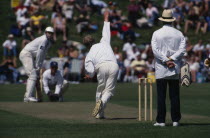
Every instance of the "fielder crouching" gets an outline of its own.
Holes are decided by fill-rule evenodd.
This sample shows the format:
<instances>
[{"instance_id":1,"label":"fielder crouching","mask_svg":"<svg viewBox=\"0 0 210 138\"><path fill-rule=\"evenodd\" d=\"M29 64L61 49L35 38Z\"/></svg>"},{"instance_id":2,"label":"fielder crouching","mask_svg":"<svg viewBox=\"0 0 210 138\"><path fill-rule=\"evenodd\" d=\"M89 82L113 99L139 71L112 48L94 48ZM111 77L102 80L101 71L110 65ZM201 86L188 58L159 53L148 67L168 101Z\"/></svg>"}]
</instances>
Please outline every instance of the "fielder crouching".
<instances>
[{"instance_id":1,"label":"fielder crouching","mask_svg":"<svg viewBox=\"0 0 210 138\"><path fill-rule=\"evenodd\" d=\"M63 95L64 93L67 89L69 85L68 86L68 81L63 79L63 78L60 71L58 69L58 63L53 61L53 62L50 63L50 69L46 70L43 74L43 85L44 91L47 95L48 96L50 101L55 102L60 101L58 102L63 102Z\"/></svg>"},{"instance_id":2,"label":"fielder crouching","mask_svg":"<svg viewBox=\"0 0 210 138\"><path fill-rule=\"evenodd\" d=\"M84 44L90 48L90 50L85 60L85 66L86 74L85 79L89 79L93 77L95 73L97 73L98 87L97 86L96 97L96 105L93 111L92 115L98 119L103 119L104 117L104 110L108 101L109 101L112 96L113 96L116 83L119 69L116 59L111 46L110 43L111 36L110 31L110 22L108 22L109 14L110 13L106 12L104 14L104 23L101 41L95 45L95 41L93 37L89 35L85 36L83 40Z\"/></svg>"},{"instance_id":3,"label":"fielder crouching","mask_svg":"<svg viewBox=\"0 0 210 138\"><path fill-rule=\"evenodd\" d=\"M42 96L39 81L39 76L40 70L41 68L47 52L52 43L54 30L52 27L47 27L45 30L45 34L37 38L31 42L26 45L20 53L20 54L19 58L23 65L28 76L29 76L27 80L26 91L24 97L24 102L35 102L42 101ZM34 93L33 93L35 86L37 90L37 100L34 96Z\"/></svg>"}]
</instances>

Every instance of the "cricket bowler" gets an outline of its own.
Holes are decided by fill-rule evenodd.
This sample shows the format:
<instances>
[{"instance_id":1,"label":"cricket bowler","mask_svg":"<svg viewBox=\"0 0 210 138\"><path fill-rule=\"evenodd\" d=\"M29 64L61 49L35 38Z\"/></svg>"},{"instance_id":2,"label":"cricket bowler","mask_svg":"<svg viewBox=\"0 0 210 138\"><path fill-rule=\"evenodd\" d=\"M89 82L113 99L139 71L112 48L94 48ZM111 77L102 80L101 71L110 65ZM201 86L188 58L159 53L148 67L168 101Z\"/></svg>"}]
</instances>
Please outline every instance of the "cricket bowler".
<instances>
[{"instance_id":1,"label":"cricket bowler","mask_svg":"<svg viewBox=\"0 0 210 138\"><path fill-rule=\"evenodd\" d=\"M68 86L68 81L63 79L63 77L61 73L58 69L58 63L54 61L53 60L50 64L50 69L46 70L43 74L43 78L42 83L43 81L43 87L44 91L47 95L49 99L51 102L55 102L60 101L58 102L63 102L63 95L66 90L67 90Z\"/></svg>"},{"instance_id":2,"label":"cricket bowler","mask_svg":"<svg viewBox=\"0 0 210 138\"><path fill-rule=\"evenodd\" d=\"M104 116L104 111L107 103L114 94L115 87L117 79L119 68L114 54L112 48L110 44L111 39L110 28L110 22L108 21L109 17L109 13L108 11L104 13L104 24L102 34L102 38L99 43L95 44L95 40L92 36L88 35L84 37L83 42L88 48L90 48L89 52L86 57L85 62L85 70L86 72L85 79L89 79L93 77L95 73L97 74L98 86L96 92L96 105L94 109L92 114L95 118L100 119L106 118Z\"/></svg>"},{"instance_id":3,"label":"cricket bowler","mask_svg":"<svg viewBox=\"0 0 210 138\"><path fill-rule=\"evenodd\" d=\"M24 102L35 102L42 101L42 97L41 92L39 81L39 76L40 70L41 68L47 52L52 43L54 30L52 27L47 27L45 30L45 34L37 38L29 43L24 47L20 53L20 54L19 58L23 65L28 76L26 87L26 91L24 97ZM36 86L38 97L39 98L35 98L33 93L35 86Z\"/></svg>"}]
</instances>

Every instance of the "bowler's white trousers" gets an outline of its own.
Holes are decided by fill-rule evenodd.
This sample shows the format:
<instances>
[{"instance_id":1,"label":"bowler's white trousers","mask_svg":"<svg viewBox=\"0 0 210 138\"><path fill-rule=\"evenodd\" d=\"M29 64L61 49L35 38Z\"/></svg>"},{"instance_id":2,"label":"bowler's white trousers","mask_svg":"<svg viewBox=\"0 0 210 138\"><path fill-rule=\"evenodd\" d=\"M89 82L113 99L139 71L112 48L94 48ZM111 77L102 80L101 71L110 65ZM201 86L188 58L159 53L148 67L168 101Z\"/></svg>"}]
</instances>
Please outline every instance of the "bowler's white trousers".
<instances>
[{"instance_id":1,"label":"bowler's white trousers","mask_svg":"<svg viewBox=\"0 0 210 138\"><path fill-rule=\"evenodd\" d=\"M96 93L96 103L98 100L102 100L103 104L103 109L104 109L107 103L111 97L112 96L114 95L115 86L117 81L117 79L119 68L118 64L114 63L115 62L111 62L105 61L107 62L100 63L96 68L97 75L98 85Z\"/></svg>"}]
</instances>

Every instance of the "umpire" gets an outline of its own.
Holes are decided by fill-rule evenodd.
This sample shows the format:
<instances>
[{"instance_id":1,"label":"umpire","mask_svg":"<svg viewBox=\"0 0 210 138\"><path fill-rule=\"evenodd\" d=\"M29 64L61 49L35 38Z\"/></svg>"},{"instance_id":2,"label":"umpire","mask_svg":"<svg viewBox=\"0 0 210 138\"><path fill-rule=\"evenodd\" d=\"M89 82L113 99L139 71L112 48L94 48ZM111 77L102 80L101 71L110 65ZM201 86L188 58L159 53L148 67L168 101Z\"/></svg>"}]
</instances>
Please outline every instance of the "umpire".
<instances>
[{"instance_id":1,"label":"umpire","mask_svg":"<svg viewBox=\"0 0 210 138\"><path fill-rule=\"evenodd\" d=\"M165 100L166 98L167 84L169 87L169 94L171 106L171 117L173 122L173 126L178 126L181 118L180 107L180 97L179 78L181 62L181 58L182 58L186 50L186 43L185 38L181 32L173 27L172 28L172 23L176 20L172 15L172 10L168 9L165 9L162 14L162 15L163 16L158 19L163 22L163 27L153 33L152 40L151 39L152 49L154 54L155 60L155 72L157 88L157 113L156 122L153 126L165 126L166 108Z\"/></svg>"}]
</instances>

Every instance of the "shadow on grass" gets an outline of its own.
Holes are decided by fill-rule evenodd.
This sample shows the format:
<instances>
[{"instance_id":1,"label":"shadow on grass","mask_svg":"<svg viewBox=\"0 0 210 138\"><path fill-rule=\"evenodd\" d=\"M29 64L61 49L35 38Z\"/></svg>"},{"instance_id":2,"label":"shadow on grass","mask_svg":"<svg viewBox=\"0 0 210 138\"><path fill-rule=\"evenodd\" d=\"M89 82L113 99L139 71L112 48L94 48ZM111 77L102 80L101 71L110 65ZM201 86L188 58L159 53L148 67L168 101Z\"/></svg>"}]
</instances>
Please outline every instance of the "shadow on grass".
<instances>
[{"instance_id":1,"label":"shadow on grass","mask_svg":"<svg viewBox=\"0 0 210 138\"><path fill-rule=\"evenodd\" d=\"M181 123L180 126L210 126L210 123Z\"/></svg>"},{"instance_id":2,"label":"shadow on grass","mask_svg":"<svg viewBox=\"0 0 210 138\"><path fill-rule=\"evenodd\" d=\"M137 118L106 118L106 120L137 120Z\"/></svg>"}]
</instances>

